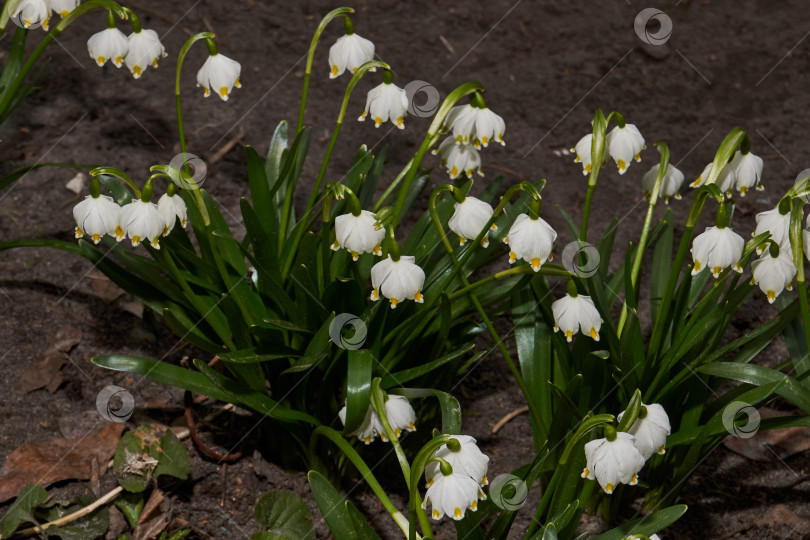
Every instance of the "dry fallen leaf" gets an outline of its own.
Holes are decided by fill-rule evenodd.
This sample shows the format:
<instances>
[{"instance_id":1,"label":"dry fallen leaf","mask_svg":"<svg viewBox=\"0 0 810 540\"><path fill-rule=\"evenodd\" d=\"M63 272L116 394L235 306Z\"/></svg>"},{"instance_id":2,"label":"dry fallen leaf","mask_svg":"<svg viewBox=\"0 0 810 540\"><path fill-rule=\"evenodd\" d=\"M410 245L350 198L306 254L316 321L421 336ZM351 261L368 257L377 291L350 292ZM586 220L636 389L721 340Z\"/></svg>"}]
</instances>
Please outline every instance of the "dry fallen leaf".
<instances>
[{"instance_id":1,"label":"dry fallen leaf","mask_svg":"<svg viewBox=\"0 0 810 540\"><path fill-rule=\"evenodd\" d=\"M17 495L24 485L31 483L37 483L45 487L59 481L73 479L88 480L92 472L92 461L94 457L101 463L106 463L114 453L121 434L125 427L123 423L111 423L83 435L67 439L56 439L39 443L25 443L13 451L8 457L4 466L0 471L0 504Z\"/></svg>"},{"instance_id":2,"label":"dry fallen leaf","mask_svg":"<svg viewBox=\"0 0 810 540\"><path fill-rule=\"evenodd\" d=\"M81 194L84 189L86 178L85 173L79 172L72 178L66 183L65 187L70 191L77 195Z\"/></svg>"},{"instance_id":3,"label":"dry fallen leaf","mask_svg":"<svg viewBox=\"0 0 810 540\"><path fill-rule=\"evenodd\" d=\"M80 342L82 335L81 330L69 325L64 325L57 331L53 341L49 347L38 351L34 359L19 376L15 389L19 396L44 387L52 393L59 387L63 380L60 368L67 362L69 352Z\"/></svg>"},{"instance_id":4,"label":"dry fallen leaf","mask_svg":"<svg viewBox=\"0 0 810 540\"><path fill-rule=\"evenodd\" d=\"M724 444L729 450L755 461L768 462L786 458L810 449L810 427L794 427L776 430L758 431L753 437L747 438L729 436L724 440ZM771 418L785 415L786 413L763 407L759 411L761 418Z\"/></svg>"}]
</instances>

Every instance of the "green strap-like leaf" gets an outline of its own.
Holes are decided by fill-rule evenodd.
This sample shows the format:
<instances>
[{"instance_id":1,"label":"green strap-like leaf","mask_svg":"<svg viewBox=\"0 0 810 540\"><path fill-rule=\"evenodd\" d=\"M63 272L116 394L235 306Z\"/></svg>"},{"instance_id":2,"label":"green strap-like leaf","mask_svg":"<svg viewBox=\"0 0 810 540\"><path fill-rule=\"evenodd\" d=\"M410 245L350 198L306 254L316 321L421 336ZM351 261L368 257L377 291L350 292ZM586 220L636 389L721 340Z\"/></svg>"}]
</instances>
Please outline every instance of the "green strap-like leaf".
<instances>
[{"instance_id":1,"label":"green strap-like leaf","mask_svg":"<svg viewBox=\"0 0 810 540\"><path fill-rule=\"evenodd\" d=\"M655 534L673 523L685 513L687 509L687 505L675 505L646 516L628 522L596 537L594 540L622 540L631 534L650 535Z\"/></svg>"},{"instance_id":2,"label":"green strap-like leaf","mask_svg":"<svg viewBox=\"0 0 810 540\"><path fill-rule=\"evenodd\" d=\"M323 475L315 471L309 471L308 477L309 484L314 498L322 515L334 537L343 540L352 540L360 538L348 509L344 504L344 500L339 493Z\"/></svg>"}]
</instances>

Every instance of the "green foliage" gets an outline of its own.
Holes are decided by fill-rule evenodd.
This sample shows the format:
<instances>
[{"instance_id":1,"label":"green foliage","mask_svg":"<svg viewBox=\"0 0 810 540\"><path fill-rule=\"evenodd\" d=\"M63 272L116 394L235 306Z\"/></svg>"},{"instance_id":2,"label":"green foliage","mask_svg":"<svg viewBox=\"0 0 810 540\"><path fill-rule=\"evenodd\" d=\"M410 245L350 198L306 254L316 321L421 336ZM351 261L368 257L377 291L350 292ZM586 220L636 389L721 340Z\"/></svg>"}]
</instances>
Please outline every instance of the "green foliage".
<instances>
[{"instance_id":1,"label":"green foliage","mask_svg":"<svg viewBox=\"0 0 810 540\"><path fill-rule=\"evenodd\" d=\"M117 446L113 462L114 471L120 485L126 490L133 493L139 493L143 491L163 474L183 480L187 478L190 466L188 455L183 445L172 431L168 430L159 436L155 427L147 425L141 425L136 430L125 433Z\"/></svg>"},{"instance_id":2,"label":"green foliage","mask_svg":"<svg viewBox=\"0 0 810 540\"><path fill-rule=\"evenodd\" d=\"M37 484L27 484L20 492L14 502L0 521L0 534L4 537L9 537L23 522L33 522L33 510L47 500L48 494L46 490L41 486Z\"/></svg>"},{"instance_id":3,"label":"green foliage","mask_svg":"<svg viewBox=\"0 0 810 540\"><path fill-rule=\"evenodd\" d=\"M257 503L254 512L254 517L264 530L251 536L252 540L314 540L315 532L310 511L305 504L297 495L287 491L273 491L261 497Z\"/></svg>"}]
</instances>

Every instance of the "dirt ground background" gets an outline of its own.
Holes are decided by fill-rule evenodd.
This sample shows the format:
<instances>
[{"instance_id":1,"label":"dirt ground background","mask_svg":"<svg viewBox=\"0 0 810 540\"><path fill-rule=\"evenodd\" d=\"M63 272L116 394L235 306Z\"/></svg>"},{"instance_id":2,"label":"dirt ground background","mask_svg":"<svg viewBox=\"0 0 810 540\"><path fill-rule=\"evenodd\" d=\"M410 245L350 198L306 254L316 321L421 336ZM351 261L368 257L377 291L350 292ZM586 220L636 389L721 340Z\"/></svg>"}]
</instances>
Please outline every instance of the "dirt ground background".
<instances>
[{"instance_id":1,"label":"dirt ground background","mask_svg":"<svg viewBox=\"0 0 810 540\"><path fill-rule=\"evenodd\" d=\"M658 158L652 142L664 139L670 146L673 161L691 180L699 174L726 133L737 124L750 132L753 151L765 159L764 190L739 200L734 226L749 235L755 214L773 207L801 170L810 167L805 131L810 101L810 46L806 25L810 7L803 1L677 1L654 6L637 0L584 1L496 0L486 1L356 1L355 31L376 43L378 57L392 65L398 86L417 79L435 86L443 96L464 81L475 79L484 83L488 105L507 120L506 148L491 146L483 152L485 180L505 173L508 182L547 178L543 216L568 240L554 204L580 217L585 184L578 165L562 153L589 130L594 109L617 110L640 128L649 145L640 164L633 164L624 177L607 167L595 196L592 225L597 236L613 216L621 218L618 246L637 237L644 217L639 179ZM175 1L140 0L131 6L161 37L170 55L135 82L124 68L98 68L86 53L86 38L105 26L102 13L84 17L48 48L51 61L35 92L5 127L0 145L1 173L40 161L112 165L142 180L152 164L168 163L179 150L174 121L174 61L189 32L214 30L222 53L242 62L242 86L226 104L194 87L195 74L206 53L199 45L188 56L182 82L189 151L208 161L237 134L264 153L275 125L284 118L294 124L308 43L321 16L339 4L333 2ZM74 432L83 411L93 411L98 390L112 383L129 388L141 409L168 422L182 415L182 392L92 367L91 355L122 352L181 361L185 350L164 328L156 337L129 297L117 295L84 260L43 248L0 252L0 373L0 461L23 442L43 442ZM721 447L708 457L681 495L691 510L661 538L807 538L810 481L793 485L810 470L808 453L766 463L752 462ZM308 498L306 478L266 462L249 441L244 458L226 469L192 449L192 480L165 491L175 526L187 522L194 530L193 538L247 538L256 528L251 516L256 498L272 489L290 489ZM500 358L492 353L454 391L464 404L465 432L477 437L491 460L491 478L532 459L528 417L521 415L492 436L491 426L523 403ZM32 172L0 195L0 238L72 238L74 194L63 187L73 174L56 168ZM372 76L358 84L327 177L340 178L358 145L390 145L384 182L390 180L415 151L430 119L408 117L403 131L353 121L362 111L366 91L379 82ZM303 178L314 179L348 78L328 80L327 50L343 31L337 23L326 31L315 59L306 123L314 126L312 147ZM22 393L18 378L66 323L83 332L52 389ZM221 204L233 229L239 230L238 200L248 193L244 152L238 145L209 167L205 187ZM648 6L663 9L673 21L672 39L660 47L644 44L632 29L635 15ZM364 485L346 486L350 496L391 539L398 536ZM736 330L741 332L773 314L759 296L749 304ZM785 348L774 347L763 363L778 363ZM516 533L527 527L531 504L519 516ZM672 206L682 223L689 203L681 200ZM309 496L319 536L329 537ZM59 489L79 491L93 487L75 482ZM0 39L0 54L7 54L11 36ZM444 182L444 173L437 170L430 181ZM101 488L113 485L109 474L101 478ZM232 431L221 436L233 442L239 435Z\"/></svg>"}]
</instances>

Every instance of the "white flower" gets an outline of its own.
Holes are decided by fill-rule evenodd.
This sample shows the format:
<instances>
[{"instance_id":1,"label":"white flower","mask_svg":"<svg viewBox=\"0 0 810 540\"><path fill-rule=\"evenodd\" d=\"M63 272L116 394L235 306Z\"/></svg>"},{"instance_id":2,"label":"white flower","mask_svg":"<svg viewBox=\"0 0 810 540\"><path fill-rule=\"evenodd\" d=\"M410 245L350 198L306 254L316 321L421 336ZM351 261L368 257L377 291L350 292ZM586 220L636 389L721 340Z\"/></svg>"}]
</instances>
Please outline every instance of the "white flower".
<instances>
[{"instance_id":1,"label":"white flower","mask_svg":"<svg viewBox=\"0 0 810 540\"><path fill-rule=\"evenodd\" d=\"M734 169L735 183L735 187L739 191L741 196L745 196L747 190L753 187L760 191L764 189L761 183L761 176L763 168L763 159L751 153L742 154L738 149L729 166Z\"/></svg>"},{"instance_id":2,"label":"white flower","mask_svg":"<svg viewBox=\"0 0 810 540\"><path fill-rule=\"evenodd\" d=\"M125 235L120 223L121 208L110 196L100 196L95 198L89 195L74 207L73 214L77 225L75 229L75 238L80 239L86 234L92 237L94 243L98 244L102 236L106 234L115 237L117 241L121 241Z\"/></svg>"},{"instance_id":3,"label":"white flower","mask_svg":"<svg viewBox=\"0 0 810 540\"><path fill-rule=\"evenodd\" d=\"M53 12L54 13L58 14L63 18L67 17L70 13L74 9L79 5L79 0L50 0L50 6Z\"/></svg>"},{"instance_id":4,"label":"white flower","mask_svg":"<svg viewBox=\"0 0 810 540\"><path fill-rule=\"evenodd\" d=\"M460 174L464 173L471 179L474 171L478 172L479 175L484 176L481 167L481 160L479 152L472 144L464 143L457 144L452 138L448 137L431 153L439 155L441 166L447 170L451 180L457 178Z\"/></svg>"},{"instance_id":5,"label":"white flower","mask_svg":"<svg viewBox=\"0 0 810 540\"><path fill-rule=\"evenodd\" d=\"M415 431L416 413L406 397L398 395L389 394L385 404L385 413L390 426L398 437L402 431ZM383 438L384 442L387 439Z\"/></svg>"},{"instance_id":6,"label":"white flower","mask_svg":"<svg viewBox=\"0 0 810 540\"><path fill-rule=\"evenodd\" d=\"M434 453L432 457L442 458L452 466L454 474L463 474L472 478L481 486L488 485L487 474L489 457L480 451L473 437L466 435L454 435L453 437L459 444L461 448L457 451L451 451L446 444L439 447ZM441 474L439 463L431 460L426 467L425 474L428 488L432 485L435 478Z\"/></svg>"},{"instance_id":7,"label":"white flower","mask_svg":"<svg viewBox=\"0 0 810 540\"><path fill-rule=\"evenodd\" d=\"M810 228L803 230L803 249L805 257L810 261Z\"/></svg>"},{"instance_id":8,"label":"white flower","mask_svg":"<svg viewBox=\"0 0 810 540\"><path fill-rule=\"evenodd\" d=\"M475 480L465 474L454 471L447 476L440 473L435 476L432 483L428 488L422 505L425 509L427 504L431 504L431 514L434 520L439 520L445 515L456 520L463 519L467 509L476 511L478 507L478 499L485 501L486 497Z\"/></svg>"},{"instance_id":9,"label":"white flower","mask_svg":"<svg viewBox=\"0 0 810 540\"><path fill-rule=\"evenodd\" d=\"M513 264L516 260L521 259L529 263L535 272L539 270L543 263L552 260L552 248L557 234L551 226L541 218L533 220L526 214L519 214L503 241L510 246L509 262Z\"/></svg>"},{"instance_id":10,"label":"white flower","mask_svg":"<svg viewBox=\"0 0 810 540\"><path fill-rule=\"evenodd\" d=\"M333 79L339 76L348 68L353 74L361 65L374 59L375 47L371 41L361 37L355 33L341 36L331 47L329 53L329 65L331 66L330 79ZM370 71L377 71L373 67Z\"/></svg>"},{"instance_id":11,"label":"white flower","mask_svg":"<svg viewBox=\"0 0 810 540\"><path fill-rule=\"evenodd\" d=\"M593 340L599 341L599 332L602 321L601 317L592 300L589 296L579 294L573 297L568 294L552 303L552 311L555 322L554 331L563 331L568 342L572 341L573 335L580 331L584 334L588 334Z\"/></svg>"},{"instance_id":12,"label":"white flower","mask_svg":"<svg viewBox=\"0 0 810 540\"><path fill-rule=\"evenodd\" d=\"M415 256L401 256L398 261L394 261L390 255L385 259L379 262L371 268L371 278L373 290L370 299L374 301L379 300L383 296L390 299L392 310L400 302L407 299L412 299L418 303L423 303L424 299L421 292L425 279L425 273L415 262Z\"/></svg>"},{"instance_id":13,"label":"white flower","mask_svg":"<svg viewBox=\"0 0 810 540\"><path fill-rule=\"evenodd\" d=\"M581 476L583 478L596 479L607 494L611 494L616 486L620 483L635 485L638 480L637 474L646 461L636 448L634 435L624 432L617 432L615 440L609 441L605 438L598 439L588 442L584 448L586 460L586 467Z\"/></svg>"},{"instance_id":14,"label":"white flower","mask_svg":"<svg viewBox=\"0 0 810 540\"><path fill-rule=\"evenodd\" d=\"M770 232L770 240L776 243L782 249L790 249L790 238L789 234L790 224L790 213L780 214L778 206L777 208L757 214L755 219L757 224L756 228L752 236L757 236L766 232ZM757 254L760 254L767 249L768 244L767 242L760 245L757 249Z\"/></svg>"},{"instance_id":15,"label":"white flower","mask_svg":"<svg viewBox=\"0 0 810 540\"><path fill-rule=\"evenodd\" d=\"M576 155L574 162L577 163L582 163L583 169L583 175L588 175L592 168L592 156L591 149L592 151L593 134L589 133L581 138L576 144L575 147L569 150Z\"/></svg>"},{"instance_id":16,"label":"white flower","mask_svg":"<svg viewBox=\"0 0 810 540\"><path fill-rule=\"evenodd\" d=\"M227 101L230 93L234 87L241 88L240 78L241 67L240 63L221 54L210 55L197 73L197 85L204 87L204 97L208 97L211 93L211 89L215 90L223 101Z\"/></svg>"},{"instance_id":17,"label":"white flower","mask_svg":"<svg viewBox=\"0 0 810 540\"><path fill-rule=\"evenodd\" d=\"M665 444L667 436L671 433L671 428L669 420L665 410L660 404L651 404L647 405L642 403L642 407L646 410L646 415L642 417L641 413L632 426L627 431L635 437L635 447L645 460L649 459L654 453L665 454ZM620 422L625 412L620 412L617 417L618 421Z\"/></svg>"},{"instance_id":18,"label":"white flower","mask_svg":"<svg viewBox=\"0 0 810 540\"><path fill-rule=\"evenodd\" d=\"M158 241L166 226L166 221L163 215L158 209L156 204L149 202L145 202L140 199L135 199L123 207L121 213L121 223L124 230L131 240L133 246L137 246L144 240L150 242L155 249L160 249Z\"/></svg>"},{"instance_id":19,"label":"white flower","mask_svg":"<svg viewBox=\"0 0 810 540\"><path fill-rule=\"evenodd\" d=\"M181 227L185 228L187 221L187 208L183 198L179 195L170 195L166 193L159 198L157 205L158 210L164 218L165 222L165 226L163 232L163 236L168 235L175 225L177 219L180 219Z\"/></svg>"},{"instance_id":20,"label":"white flower","mask_svg":"<svg viewBox=\"0 0 810 540\"><path fill-rule=\"evenodd\" d=\"M139 78L144 70L149 66L158 67L158 58L168 56L157 34L154 30L149 29L138 32L134 32L128 36L128 42L129 50L125 58L125 63L135 79Z\"/></svg>"},{"instance_id":21,"label":"white flower","mask_svg":"<svg viewBox=\"0 0 810 540\"><path fill-rule=\"evenodd\" d=\"M369 112L377 128L384 122L389 120L399 128L404 130L404 125L403 118L407 115L408 101L406 91L392 83L386 83L384 82L368 92L365 110L357 120L364 121Z\"/></svg>"},{"instance_id":22,"label":"white flower","mask_svg":"<svg viewBox=\"0 0 810 540\"><path fill-rule=\"evenodd\" d=\"M464 245L467 239L475 239L487 224L493 215L494 211L491 205L474 197L467 196L462 203L456 202L454 205L455 211L448 223L450 229L459 236L460 245ZM487 234L484 234L481 241L482 247L487 247L489 243ZM498 229L494 223L491 228L494 230Z\"/></svg>"},{"instance_id":23,"label":"white flower","mask_svg":"<svg viewBox=\"0 0 810 540\"><path fill-rule=\"evenodd\" d=\"M377 436L381 436L383 442L387 441L387 437L380 418L370 405L366 413L364 420L355 432L349 434L355 436L367 445L374 441ZM347 407L340 408L338 415L342 423L345 425Z\"/></svg>"},{"instance_id":24,"label":"white flower","mask_svg":"<svg viewBox=\"0 0 810 540\"><path fill-rule=\"evenodd\" d=\"M117 28L113 27L101 31L91 36L86 44L91 58L101 67L109 60L118 68L122 66L129 50L129 42L125 34Z\"/></svg>"},{"instance_id":25,"label":"white flower","mask_svg":"<svg viewBox=\"0 0 810 540\"><path fill-rule=\"evenodd\" d=\"M730 163L729 165L724 166L715 182L714 182L720 190L722 192L730 195L736 180L736 176L734 168ZM695 181L690 184L690 187L696 187L705 184L711 172L713 163L709 163L705 167L702 173Z\"/></svg>"},{"instance_id":26,"label":"white flower","mask_svg":"<svg viewBox=\"0 0 810 540\"><path fill-rule=\"evenodd\" d=\"M473 143L476 148L487 147L490 141L496 140L504 146L503 135L505 131L505 123L503 118L486 107L479 107L468 104L453 107L447 115L442 130L452 130L455 143Z\"/></svg>"},{"instance_id":27,"label":"white flower","mask_svg":"<svg viewBox=\"0 0 810 540\"><path fill-rule=\"evenodd\" d=\"M667 169L662 179L662 183L659 194L667 205L671 196L680 201L681 197L679 191L684 179L684 175L679 169L675 168L672 164L668 164ZM660 167L660 163L653 166L642 178L642 186L645 196L650 196L654 187Z\"/></svg>"},{"instance_id":28,"label":"white flower","mask_svg":"<svg viewBox=\"0 0 810 540\"><path fill-rule=\"evenodd\" d=\"M620 174L624 174L632 159L640 161L640 152L645 148L644 139L635 125L626 123L624 127L615 126L606 137L606 148L609 154L616 163Z\"/></svg>"},{"instance_id":29,"label":"white flower","mask_svg":"<svg viewBox=\"0 0 810 540\"><path fill-rule=\"evenodd\" d=\"M375 229L376 218L374 213L363 209L358 217L350 213L338 216L335 220L335 228L336 240L331 247L334 251L344 248L351 253L353 260L357 261L361 253L373 253L378 256L382 254L380 244L385 237L385 228Z\"/></svg>"},{"instance_id":30,"label":"white flower","mask_svg":"<svg viewBox=\"0 0 810 540\"><path fill-rule=\"evenodd\" d=\"M771 257L770 250L766 250L760 258L752 263L753 276L751 282L758 285L762 291L767 296L769 303L773 303L777 297L784 289L791 290L792 288L791 283L797 272L790 249L790 244L788 243L786 249L781 249L778 257Z\"/></svg>"},{"instance_id":31,"label":"white flower","mask_svg":"<svg viewBox=\"0 0 810 540\"><path fill-rule=\"evenodd\" d=\"M738 272L742 272L742 268L739 263L744 247L744 240L729 228L713 227L706 227L706 231L695 238L691 250L694 262L694 266L691 274L695 275L707 267L711 270L713 277L717 278L719 274L723 269L733 266Z\"/></svg>"},{"instance_id":32,"label":"white flower","mask_svg":"<svg viewBox=\"0 0 810 540\"><path fill-rule=\"evenodd\" d=\"M31 28L35 28L41 25L44 30L49 30L49 21L51 13L50 4L49 0L21 0L16 6L15 10L8 16L13 20L26 29Z\"/></svg>"}]
</instances>

